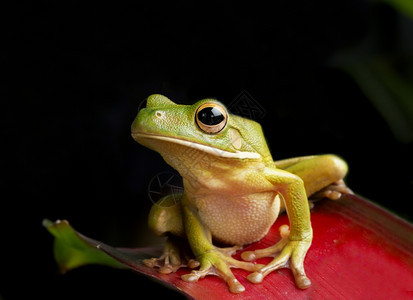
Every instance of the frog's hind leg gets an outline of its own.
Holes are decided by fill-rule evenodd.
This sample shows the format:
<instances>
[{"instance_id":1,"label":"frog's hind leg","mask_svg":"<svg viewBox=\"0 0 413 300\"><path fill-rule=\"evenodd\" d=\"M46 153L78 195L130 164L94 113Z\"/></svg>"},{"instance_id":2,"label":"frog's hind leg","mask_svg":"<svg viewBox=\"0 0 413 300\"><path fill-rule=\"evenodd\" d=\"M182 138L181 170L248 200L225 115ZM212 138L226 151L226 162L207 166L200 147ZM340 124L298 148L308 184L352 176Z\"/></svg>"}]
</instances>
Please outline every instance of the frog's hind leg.
<instances>
[{"instance_id":1,"label":"frog's hind leg","mask_svg":"<svg viewBox=\"0 0 413 300\"><path fill-rule=\"evenodd\" d=\"M315 200L326 197L333 200L337 200L344 194L352 194L352 192L345 184L343 180L348 171L347 163L336 155L328 154L327 155L313 156L307 156L288 159L275 162L276 166L287 171L299 176L303 180L308 197Z\"/></svg>"},{"instance_id":2,"label":"frog's hind leg","mask_svg":"<svg viewBox=\"0 0 413 300\"><path fill-rule=\"evenodd\" d=\"M157 258L144 259L142 263L149 267L155 268L159 268L158 272L165 274L175 272L182 267L196 268L200 263L193 259L189 245L186 239L183 224L181 202L182 194L173 194L163 198L153 205L150 212L148 220L148 224L150 228L155 234L160 236L167 235L168 237L162 255Z\"/></svg>"}]
</instances>

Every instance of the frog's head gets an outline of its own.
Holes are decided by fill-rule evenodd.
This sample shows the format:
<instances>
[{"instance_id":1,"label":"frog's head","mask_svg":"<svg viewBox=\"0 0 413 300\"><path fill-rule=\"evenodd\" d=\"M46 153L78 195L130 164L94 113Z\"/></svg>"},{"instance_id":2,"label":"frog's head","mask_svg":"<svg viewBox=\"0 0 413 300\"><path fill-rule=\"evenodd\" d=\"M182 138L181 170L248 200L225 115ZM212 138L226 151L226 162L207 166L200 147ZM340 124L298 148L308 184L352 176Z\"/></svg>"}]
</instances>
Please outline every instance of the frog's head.
<instances>
[{"instance_id":1,"label":"frog's head","mask_svg":"<svg viewBox=\"0 0 413 300\"><path fill-rule=\"evenodd\" d=\"M272 164L272 158L263 135L260 125L253 121L237 116L229 114L223 104L214 99L206 99L199 101L192 105L178 105L164 96L156 94L147 98L145 108L141 108L131 127L133 138L139 143L160 153L165 159L170 164L175 168L184 161L188 164L195 152L204 154L209 161L243 161L252 160Z\"/></svg>"}]
</instances>

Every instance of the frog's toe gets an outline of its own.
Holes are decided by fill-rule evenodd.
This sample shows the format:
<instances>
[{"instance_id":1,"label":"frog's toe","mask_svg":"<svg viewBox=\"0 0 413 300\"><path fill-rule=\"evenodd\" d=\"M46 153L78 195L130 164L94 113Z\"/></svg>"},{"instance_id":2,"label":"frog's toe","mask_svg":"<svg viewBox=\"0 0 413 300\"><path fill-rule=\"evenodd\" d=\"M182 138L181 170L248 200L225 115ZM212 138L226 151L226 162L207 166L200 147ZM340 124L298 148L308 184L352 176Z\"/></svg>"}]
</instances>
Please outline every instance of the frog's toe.
<instances>
[{"instance_id":1,"label":"frog's toe","mask_svg":"<svg viewBox=\"0 0 413 300\"><path fill-rule=\"evenodd\" d=\"M205 269L201 269L198 271L192 271L191 273L182 275L181 278L183 280L187 282L196 282L200 279L205 277L207 275L212 274L210 275L215 274L211 272L212 268L203 268Z\"/></svg>"},{"instance_id":2,"label":"frog's toe","mask_svg":"<svg viewBox=\"0 0 413 300\"><path fill-rule=\"evenodd\" d=\"M233 293L240 293L246 290L244 286L236 279L231 270L231 268L240 268L252 272L259 270L263 265L243 261L239 261L231 257L228 253L231 253L240 247L237 246L236 248L228 248L224 249L217 248L211 251L209 251L198 257L200 262L200 269L192 271L191 273L183 275L181 278L185 281L190 282L195 282L208 275L217 275L227 283L229 290Z\"/></svg>"},{"instance_id":3,"label":"frog's toe","mask_svg":"<svg viewBox=\"0 0 413 300\"><path fill-rule=\"evenodd\" d=\"M295 280L296 286L301 289L305 289L311 286L311 280L306 276L304 268L304 261L306 253L310 245L303 243L293 249L291 256L291 258L290 267L294 276Z\"/></svg>"},{"instance_id":4,"label":"frog's toe","mask_svg":"<svg viewBox=\"0 0 413 300\"><path fill-rule=\"evenodd\" d=\"M180 257L179 256L171 255L167 253L164 253L163 255L158 258L154 258L146 259L142 261L145 266L152 268L158 268L158 272L162 274L169 274L175 272L180 268L185 266L181 261Z\"/></svg>"},{"instance_id":5,"label":"frog's toe","mask_svg":"<svg viewBox=\"0 0 413 300\"><path fill-rule=\"evenodd\" d=\"M285 228L280 228L282 239L274 245L268 248L244 252L241 257L245 260L254 260L262 257L275 256L275 258L267 265L260 268L246 277L251 283L261 283L266 276L272 272L281 268L289 267L291 269L295 279L296 286L301 289L307 289L311 284L311 282L306 275L304 269L304 262L305 256L311 244L311 236L307 239L296 241L291 241L289 238L289 231Z\"/></svg>"},{"instance_id":6,"label":"frog's toe","mask_svg":"<svg viewBox=\"0 0 413 300\"><path fill-rule=\"evenodd\" d=\"M319 191L309 197L313 200L319 200L323 198L327 198L331 200L339 200L342 196L344 194L353 194L352 190L348 188L342 179L338 181L331 184Z\"/></svg>"},{"instance_id":7,"label":"frog's toe","mask_svg":"<svg viewBox=\"0 0 413 300\"><path fill-rule=\"evenodd\" d=\"M253 283L261 283L263 281L264 277L262 273L260 272L254 272L250 274L247 277L248 280Z\"/></svg>"},{"instance_id":8,"label":"frog's toe","mask_svg":"<svg viewBox=\"0 0 413 300\"><path fill-rule=\"evenodd\" d=\"M282 250L288 242L288 237L290 233L289 226L287 225L283 225L279 227L279 231L282 238L279 242L272 246L264 249L260 249L252 251L245 251L241 254L241 258L246 261L253 261L260 258L265 257L273 256Z\"/></svg>"},{"instance_id":9,"label":"frog's toe","mask_svg":"<svg viewBox=\"0 0 413 300\"><path fill-rule=\"evenodd\" d=\"M228 286L229 286L230 292L235 293L240 293L245 291L245 287L236 279L235 278L227 282Z\"/></svg>"},{"instance_id":10,"label":"frog's toe","mask_svg":"<svg viewBox=\"0 0 413 300\"><path fill-rule=\"evenodd\" d=\"M301 289L306 289L311 286L311 281L308 277L304 275L300 275L295 277L296 286Z\"/></svg>"},{"instance_id":11,"label":"frog's toe","mask_svg":"<svg viewBox=\"0 0 413 300\"><path fill-rule=\"evenodd\" d=\"M166 243L163 253L159 258L152 258L143 260L142 262L145 266L153 268L158 268L158 272L162 274L168 274L176 272L179 268L184 267L195 268L199 266L199 262L189 256L189 250L187 246L182 244L182 241L179 241L172 238L169 238Z\"/></svg>"},{"instance_id":12,"label":"frog's toe","mask_svg":"<svg viewBox=\"0 0 413 300\"><path fill-rule=\"evenodd\" d=\"M199 266L200 265L199 261L198 261L194 259L188 259L187 262L186 266L192 269L193 269Z\"/></svg>"},{"instance_id":13,"label":"frog's toe","mask_svg":"<svg viewBox=\"0 0 413 300\"><path fill-rule=\"evenodd\" d=\"M230 292L235 293L240 293L244 291L245 291L245 287L238 281L229 269L227 270L220 269L215 271L212 266L207 268L203 269L198 270L200 271L192 271L191 273L187 274L181 276L182 279L187 282L196 282L201 278L205 277L207 275L217 275L221 277L227 284L230 291Z\"/></svg>"},{"instance_id":14,"label":"frog's toe","mask_svg":"<svg viewBox=\"0 0 413 300\"><path fill-rule=\"evenodd\" d=\"M161 257L157 258L144 259L142 262L144 265L151 268L160 267L163 265L163 254Z\"/></svg>"},{"instance_id":15,"label":"frog's toe","mask_svg":"<svg viewBox=\"0 0 413 300\"><path fill-rule=\"evenodd\" d=\"M236 246L230 247L220 248L216 247L217 250L224 254L224 255L229 257L233 255L238 251L243 249L243 246L239 245L234 245Z\"/></svg>"}]
</instances>

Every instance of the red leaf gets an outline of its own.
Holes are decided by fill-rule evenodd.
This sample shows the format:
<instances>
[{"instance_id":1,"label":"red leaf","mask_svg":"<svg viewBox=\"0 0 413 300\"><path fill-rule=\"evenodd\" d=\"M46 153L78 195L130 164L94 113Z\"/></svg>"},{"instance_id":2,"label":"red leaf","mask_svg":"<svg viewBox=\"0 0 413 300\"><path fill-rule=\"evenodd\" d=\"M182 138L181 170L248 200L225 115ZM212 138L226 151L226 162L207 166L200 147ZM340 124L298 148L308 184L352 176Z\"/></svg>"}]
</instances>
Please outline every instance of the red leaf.
<instances>
[{"instance_id":1,"label":"red leaf","mask_svg":"<svg viewBox=\"0 0 413 300\"><path fill-rule=\"evenodd\" d=\"M313 285L304 291L296 288L290 269L282 269L267 276L261 284L252 284L246 278L248 272L232 268L234 274L247 290L241 294L243 299L265 298L270 299L290 298L333 299L413 299L413 226L387 211L368 201L355 196L347 196L339 201L326 200L317 203L312 212L312 223L314 235L313 243L306 257L305 266L307 274ZM217 277L209 276L194 283L187 283L179 278L190 269L182 269L173 274L163 275L141 264L141 259L159 255L162 249L146 248L132 249L114 248L76 233L78 237L88 244L101 250L125 265L139 272L156 279L191 298L200 299L232 299L241 296L230 293L225 283ZM280 239L278 231L279 226L289 223L286 215L281 215L265 238L244 248L246 250L268 247ZM268 263L271 258L257 260L261 263ZM234 258L240 259L241 250Z\"/></svg>"}]
</instances>

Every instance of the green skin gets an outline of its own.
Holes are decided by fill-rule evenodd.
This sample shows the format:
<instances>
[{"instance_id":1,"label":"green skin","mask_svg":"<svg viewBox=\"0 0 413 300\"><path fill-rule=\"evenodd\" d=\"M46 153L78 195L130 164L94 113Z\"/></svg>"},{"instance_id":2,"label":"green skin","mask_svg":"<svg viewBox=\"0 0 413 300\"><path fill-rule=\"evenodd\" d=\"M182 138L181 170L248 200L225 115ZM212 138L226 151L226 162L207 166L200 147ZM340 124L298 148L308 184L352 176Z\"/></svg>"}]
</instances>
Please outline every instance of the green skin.
<instances>
[{"instance_id":1,"label":"green skin","mask_svg":"<svg viewBox=\"0 0 413 300\"><path fill-rule=\"evenodd\" d=\"M239 293L246 290L233 275L230 268L240 268L252 272L247 278L250 282L259 283L271 272L283 267L291 267L297 287L304 289L312 285L305 273L303 263L312 240L309 204L307 195L317 198L327 197L336 200L344 193L349 193L342 180L347 172L347 164L335 155L307 156L278 161L273 160L259 124L241 117L229 114L221 103L212 99L204 99L192 105L178 105L162 95L150 95L146 107L140 110L132 125L132 136L139 143L161 154L165 161L182 174L185 193L167 196L152 207L149 217L149 226L157 235L169 235L162 257L143 261L146 265L159 268L162 273L174 272L182 266L200 267L181 278L192 283L209 274L217 275L227 282L230 292ZM264 237L278 216L285 208L290 222L290 230L280 230L282 239L272 247L242 253L243 262L236 260L230 256L244 245L257 241ZM197 117L197 112L206 106L219 108L226 119L216 126L204 124ZM259 257L276 256L267 266L251 262ZM231 248L217 248L212 241L235 246ZM186 250L181 240L187 240L191 250ZM190 251L195 258L190 260Z\"/></svg>"}]
</instances>

